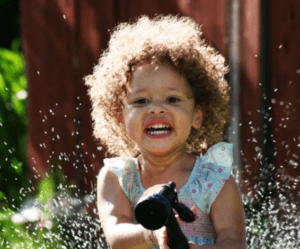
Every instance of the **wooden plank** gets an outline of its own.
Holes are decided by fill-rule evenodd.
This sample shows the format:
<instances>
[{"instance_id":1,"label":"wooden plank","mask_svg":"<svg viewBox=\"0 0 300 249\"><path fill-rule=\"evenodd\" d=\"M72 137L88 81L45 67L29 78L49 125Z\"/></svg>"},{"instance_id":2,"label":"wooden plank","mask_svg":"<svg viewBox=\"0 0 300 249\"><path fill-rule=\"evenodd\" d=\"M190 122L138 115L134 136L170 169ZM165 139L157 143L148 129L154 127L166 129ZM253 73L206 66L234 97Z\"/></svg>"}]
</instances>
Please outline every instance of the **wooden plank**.
<instances>
[{"instance_id":1,"label":"wooden plank","mask_svg":"<svg viewBox=\"0 0 300 249\"><path fill-rule=\"evenodd\" d=\"M46 26L46 21L44 16L45 6L45 1L28 1L30 2L20 1L22 32L22 42L23 50L26 62L26 72L28 83L27 91L28 91L27 105L28 127L27 125L28 145L28 155L30 178L35 184L39 175L45 178L46 168L46 159L51 153L50 143L51 139L45 132L50 130L50 126L48 122L47 123L44 116L48 112L46 95L41 93L46 91L41 91L41 89L47 89L47 68L46 66L47 56L46 52L47 50L44 37Z\"/></svg>"},{"instance_id":2,"label":"wooden plank","mask_svg":"<svg viewBox=\"0 0 300 249\"><path fill-rule=\"evenodd\" d=\"M168 14L189 16L195 19L195 21L201 25L204 35L208 42L215 46L218 51L225 55L227 51L225 42L226 26L226 0L216 1L218 0L210 1L203 1L205 0L193 1L179 0L175 1L169 0L156 0L149 2L142 2L138 0L129 0L131 1L120 0L118 9L123 11L118 12L119 15L116 19L121 22L126 22L130 20L133 20L141 15L145 14L151 17L157 14L162 14L166 15Z\"/></svg>"},{"instance_id":3,"label":"wooden plank","mask_svg":"<svg viewBox=\"0 0 300 249\"><path fill-rule=\"evenodd\" d=\"M191 7L189 8L193 11L188 15L195 19L198 24L202 25L203 36L209 44L210 43L214 47L222 54L226 57L227 56L226 35L226 0L222 0L216 1L217 0L210 1L206 1L203 0L199 1L190 1Z\"/></svg>"},{"instance_id":4,"label":"wooden plank","mask_svg":"<svg viewBox=\"0 0 300 249\"><path fill-rule=\"evenodd\" d=\"M76 120L75 99L76 101L76 74L73 67L73 58L75 53L74 48L74 34L76 27L76 21L74 13L74 1L68 1L68 5L57 0L49 0L47 3L46 17L48 26L46 31L47 57L47 98L49 99L48 106L48 121L51 127L49 134L51 138L51 168L61 166L68 181L72 184L76 183L76 168L74 164L76 160L72 153L75 149L76 141L76 123L73 121Z\"/></svg>"},{"instance_id":5,"label":"wooden plank","mask_svg":"<svg viewBox=\"0 0 300 249\"><path fill-rule=\"evenodd\" d=\"M116 20L122 22L126 22L135 20L138 17L145 14L149 16L150 17L152 17L157 14L165 14L163 15L172 14L178 14L179 12L177 6L177 1L169 0L154 0L150 1L130 0L119 0L118 7L119 5L118 10L119 10L117 14Z\"/></svg>"},{"instance_id":6,"label":"wooden plank","mask_svg":"<svg viewBox=\"0 0 300 249\"><path fill-rule=\"evenodd\" d=\"M34 177L39 175L43 178L54 169L60 165L64 165L65 173L67 177L71 175L74 179L73 171L70 170L72 163L70 156L75 145L74 136L70 135L75 131L74 120L75 116L74 75L72 59L73 58L72 41L74 25L73 2L71 1L64 5L52 0L53 1L38 1L27 3L22 3L23 42L25 55L27 63L28 91L29 95L28 100L28 151L31 176Z\"/></svg>"},{"instance_id":7,"label":"wooden plank","mask_svg":"<svg viewBox=\"0 0 300 249\"><path fill-rule=\"evenodd\" d=\"M270 62L271 78L270 88L272 89L272 104L273 112L274 158L274 162L276 169L275 179L281 185L277 189L279 193L282 192L286 195L290 192L296 195L299 191L300 187L294 182L295 178L300 178L299 159L300 155L299 151L300 137L300 121L299 117L300 103L300 11L300 2L296 0L278 1L269 1L269 10L270 16L268 25L269 25ZM290 186L293 190L288 190Z\"/></svg>"},{"instance_id":8,"label":"wooden plank","mask_svg":"<svg viewBox=\"0 0 300 249\"><path fill-rule=\"evenodd\" d=\"M262 147L261 134L261 118L259 112L261 107L259 82L260 84L260 70L259 66L260 60L260 0L247 0L241 2L240 43L240 100L241 130L241 151L243 166L242 164L241 180L242 190L250 198L254 197L258 198L257 193L258 189L256 185L259 181L260 166L258 156L258 154Z\"/></svg>"},{"instance_id":9,"label":"wooden plank","mask_svg":"<svg viewBox=\"0 0 300 249\"><path fill-rule=\"evenodd\" d=\"M106 152L104 148L102 149L101 141L95 141L92 135L91 104L87 93L87 89L82 79L87 75L92 73L93 67L96 65L103 50L107 48L107 44L109 40L110 35L108 30L113 28L114 19L113 14L113 1L101 0L103 1L86 0L88 1L78 1L78 20L79 24L78 43L78 73L79 81L77 87L77 107L79 107L78 114L80 118L80 126L79 130L80 134L80 150L77 152L81 154L79 158L81 166L81 187L87 194L95 190L96 176L103 165L103 161Z\"/></svg>"}]
</instances>

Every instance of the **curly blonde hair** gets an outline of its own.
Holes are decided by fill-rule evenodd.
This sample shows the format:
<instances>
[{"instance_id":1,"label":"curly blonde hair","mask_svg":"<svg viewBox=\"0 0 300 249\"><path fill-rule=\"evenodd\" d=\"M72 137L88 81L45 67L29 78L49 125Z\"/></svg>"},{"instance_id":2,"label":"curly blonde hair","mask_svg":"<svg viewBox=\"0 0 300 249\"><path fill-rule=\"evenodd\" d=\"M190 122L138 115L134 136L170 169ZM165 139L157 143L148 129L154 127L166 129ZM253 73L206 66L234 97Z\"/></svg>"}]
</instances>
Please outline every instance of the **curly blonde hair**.
<instances>
[{"instance_id":1,"label":"curly blonde hair","mask_svg":"<svg viewBox=\"0 0 300 249\"><path fill-rule=\"evenodd\" d=\"M126 134L125 128L118 120L118 115L123 109L122 99L126 96L126 85L130 80L130 76L135 66L144 62L157 63L167 63L186 78L193 92L196 105L201 105L205 113L204 122L199 130L193 128L186 143L189 151L198 153L221 140L224 127L229 117L229 88L224 76L228 71L224 57L217 53L215 49L206 44L202 37L201 28L190 17L164 16L159 15L152 19L142 16L133 23L121 23L112 32L108 47L101 56L98 64L94 68L94 73L84 78L89 89L89 93L92 103L92 117L94 124L94 136L106 145L109 153L118 156L135 156L139 155L139 150Z\"/></svg>"}]
</instances>

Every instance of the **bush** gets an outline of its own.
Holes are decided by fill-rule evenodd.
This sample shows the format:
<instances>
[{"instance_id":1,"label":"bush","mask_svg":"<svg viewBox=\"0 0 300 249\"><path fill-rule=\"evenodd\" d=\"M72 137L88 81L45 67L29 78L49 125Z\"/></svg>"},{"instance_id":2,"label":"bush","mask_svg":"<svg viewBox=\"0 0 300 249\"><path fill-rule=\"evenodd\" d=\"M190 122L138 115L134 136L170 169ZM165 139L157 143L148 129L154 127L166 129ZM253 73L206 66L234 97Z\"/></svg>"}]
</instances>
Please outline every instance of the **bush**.
<instances>
[{"instance_id":1,"label":"bush","mask_svg":"<svg viewBox=\"0 0 300 249\"><path fill-rule=\"evenodd\" d=\"M0 202L4 201L12 203L18 207L21 203L21 199L16 197L20 196L20 192L22 188L28 188L26 149L26 126L25 101L27 96L26 87L27 84L24 72L24 61L22 53L18 52L19 47L16 41L11 50L0 48L0 163Z\"/></svg>"}]
</instances>

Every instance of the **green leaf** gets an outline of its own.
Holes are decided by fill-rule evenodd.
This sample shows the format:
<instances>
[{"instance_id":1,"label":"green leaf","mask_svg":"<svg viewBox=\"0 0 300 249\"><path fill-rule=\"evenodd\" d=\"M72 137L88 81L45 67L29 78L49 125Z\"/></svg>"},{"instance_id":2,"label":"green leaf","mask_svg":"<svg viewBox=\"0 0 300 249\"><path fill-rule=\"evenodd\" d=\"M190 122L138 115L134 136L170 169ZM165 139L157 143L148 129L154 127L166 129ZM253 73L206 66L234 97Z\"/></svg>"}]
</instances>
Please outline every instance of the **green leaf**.
<instances>
[{"instance_id":1,"label":"green leaf","mask_svg":"<svg viewBox=\"0 0 300 249\"><path fill-rule=\"evenodd\" d=\"M27 189L29 184L28 177L26 147L26 118L25 107L27 94L26 89L27 82L24 71L24 64L25 66L23 55L17 50L18 42L16 41L12 46L14 51L2 48L0 48L0 163L0 181L7 184L0 184L0 190L6 197L9 202L13 202L14 206L17 207L21 204L22 200L16 197L21 188Z\"/></svg>"},{"instance_id":2,"label":"green leaf","mask_svg":"<svg viewBox=\"0 0 300 249\"><path fill-rule=\"evenodd\" d=\"M38 202L43 203L47 203L47 202L50 198L54 197L55 193L55 183L53 175L50 175L50 176L42 180L38 183L38 188L39 192L37 198Z\"/></svg>"}]
</instances>

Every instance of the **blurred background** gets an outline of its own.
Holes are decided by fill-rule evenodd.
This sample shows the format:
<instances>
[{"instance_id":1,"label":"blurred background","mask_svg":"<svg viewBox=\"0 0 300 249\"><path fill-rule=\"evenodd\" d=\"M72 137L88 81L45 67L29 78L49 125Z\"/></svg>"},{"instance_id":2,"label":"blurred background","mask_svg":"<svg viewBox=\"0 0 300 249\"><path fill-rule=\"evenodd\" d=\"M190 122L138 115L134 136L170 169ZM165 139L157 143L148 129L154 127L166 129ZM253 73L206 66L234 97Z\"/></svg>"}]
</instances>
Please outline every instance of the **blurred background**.
<instances>
[{"instance_id":1,"label":"blurred background","mask_svg":"<svg viewBox=\"0 0 300 249\"><path fill-rule=\"evenodd\" d=\"M276 214L276 221L286 222L299 214L299 189L300 171L299 167L300 145L300 0L147 0L0 0L0 213L0 244L2 248L11 244L40 248L106 248L96 209L96 176L103 165L102 160L108 156L104 146L92 137L91 106L83 77L91 73L103 50L107 48L111 29L118 23L133 20L141 15L169 14L189 16L202 25L203 37L227 58L231 71L226 77L231 87L231 121L224 133L224 141L234 143L235 175L243 196L247 218L247 233L251 247L263 236L273 243L276 234L291 233L293 229L275 230L269 216ZM296 239L298 233L289 236Z\"/></svg>"}]
</instances>

